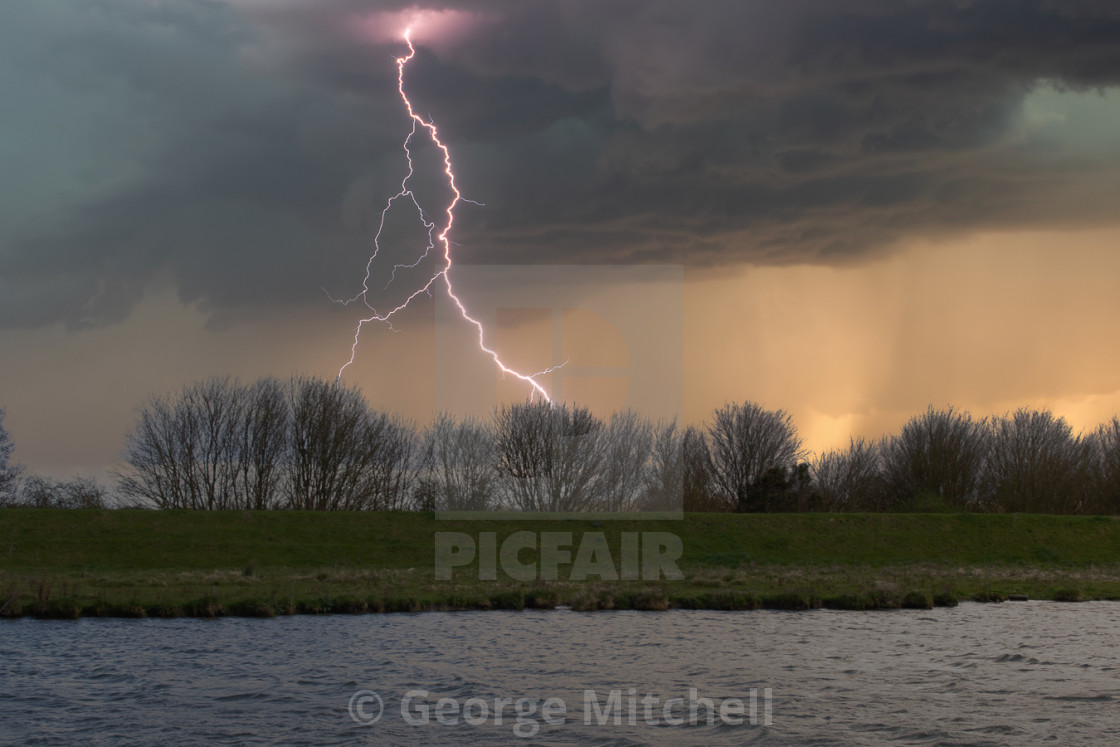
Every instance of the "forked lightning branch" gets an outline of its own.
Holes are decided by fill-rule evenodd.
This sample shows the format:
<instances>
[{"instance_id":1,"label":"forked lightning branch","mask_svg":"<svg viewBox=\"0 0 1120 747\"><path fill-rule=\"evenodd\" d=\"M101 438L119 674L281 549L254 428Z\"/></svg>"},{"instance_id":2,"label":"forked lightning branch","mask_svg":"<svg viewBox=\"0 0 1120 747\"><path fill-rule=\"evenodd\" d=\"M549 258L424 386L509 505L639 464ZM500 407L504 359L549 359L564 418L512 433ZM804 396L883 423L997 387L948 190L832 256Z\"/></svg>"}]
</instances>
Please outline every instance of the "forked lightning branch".
<instances>
[{"instance_id":1,"label":"forked lightning branch","mask_svg":"<svg viewBox=\"0 0 1120 747\"><path fill-rule=\"evenodd\" d=\"M346 369L354 363L362 331L366 324L377 322L391 325L392 319L421 295L430 297L433 291L441 288L457 308L462 318L476 329L480 352L490 357L501 373L524 381L529 387L530 400L537 395L551 403L550 394L536 378L557 369L553 367L531 374L524 374L506 365L495 349L488 346L483 324L470 315L465 304L455 292L451 277L453 263L450 236L458 203L466 201L457 187L449 149L441 140L436 125L417 114L406 92L404 80L406 66L417 53L411 40L411 27L402 34L410 53L396 59L398 71L398 91L412 123L412 129L403 142L403 148L408 164L408 171L401 183L401 190L388 200L381 214L378 230L374 239L374 251L367 262L361 291L353 298L340 302L346 304L361 301L372 314L358 321L349 359L340 369L337 376L340 382ZM394 266L390 282L394 281L397 269L417 267L434 250L443 255L437 270L422 284L415 288L398 306L381 313L369 301L371 275L380 251L380 244L388 213L399 200L411 203L427 233L429 241L425 250L413 264ZM444 218L441 225L429 219L410 186L414 171L412 152L413 141L419 132L425 132L442 156L443 170L451 196L443 212Z\"/></svg>"}]
</instances>

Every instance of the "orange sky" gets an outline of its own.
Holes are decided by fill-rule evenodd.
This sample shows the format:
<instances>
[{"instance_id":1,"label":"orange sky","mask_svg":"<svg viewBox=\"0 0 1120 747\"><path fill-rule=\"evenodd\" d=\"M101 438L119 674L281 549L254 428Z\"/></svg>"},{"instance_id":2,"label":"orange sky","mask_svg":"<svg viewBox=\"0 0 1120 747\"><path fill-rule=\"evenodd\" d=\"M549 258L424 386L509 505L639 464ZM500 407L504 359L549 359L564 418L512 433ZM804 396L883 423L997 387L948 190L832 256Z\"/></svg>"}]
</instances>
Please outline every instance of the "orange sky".
<instances>
[{"instance_id":1,"label":"orange sky","mask_svg":"<svg viewBox=\"0 0 1120 747\"><path fill-rule=\"evenodd\" d=\"M670 390L679 383L679 400L664 394L631 398L634 408L662 415L670 404L689 422L699 422L724 401L754 400L792 413L808 447L816 451L845 444L850 434L877 438L929 404L954 404L981 416L1026 405L1052 408L1079 429L1090 428L1120 411L1120 354L1113 329L1120 314L1114 279L1120 275L1120 229L1076 232L992 233L906 247L882 260L846 268L795 266L740 269L711 276L686 272L683 293L683 342L652 316L647 326L621 334L577 297L560 316L561 336L553 351L572 358L568 366L608 366L605 377L565 381L566 390L602 409L641 387L628 385L624 365L653 343L684 357L679 373L668 373ZM169 294L155 294L125 323L77 333L60 328L0 333L5 353L0 386L18 462L58 477L79 472L103 476L116 459L137 405L159 385L162 392L207 375L231 372L243 378L308 372L331 378L349 353L350 315L326 304L319 315L267 317L217 330L206 330L202 314L181 308ZM365 337L349 381L361 386L373 405L421 420L430 417L439 385L460 373L448 367L436 374L431 305L399 320L400 335L373 329ZM495 338L516 363L528 366L551 348L551 313L507 310L499 316L505 325ZM672 283L651 294L648 287L617 285L617 292L635 299L673 292ZM490 391L517 398L517 387L496 381ZM486 362L470 359L469 346L460 363L464 372Z\"/></svg>"}]
</instances>

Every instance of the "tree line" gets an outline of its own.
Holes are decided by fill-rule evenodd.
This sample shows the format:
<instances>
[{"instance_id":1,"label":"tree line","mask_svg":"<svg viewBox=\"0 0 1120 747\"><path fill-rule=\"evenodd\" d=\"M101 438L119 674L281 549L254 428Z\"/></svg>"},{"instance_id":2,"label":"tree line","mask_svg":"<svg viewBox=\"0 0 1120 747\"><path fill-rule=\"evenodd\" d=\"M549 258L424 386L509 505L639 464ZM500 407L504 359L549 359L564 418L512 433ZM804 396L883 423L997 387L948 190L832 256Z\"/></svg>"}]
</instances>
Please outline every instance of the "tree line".
<instances>
[{"instance_id":1,"label":"tree line","mask_svg":"<svg viewBox=\"0 0 1120 747\"><path fill-rule=\"evenodd\" d=\"M140 409L138 422L127 437L124 456L129 468L119 475L119 494L160 508L227 509L378 510L394 509L469 510L505 509L546 511L625 510L654 507L659 499L657 463L673 445L674 426L659 427L627 411L603 421L584 408L531 403L503 407L487 422L441 415L423 430L398 417L370 409L358 389L307 377L283 382L267 378L246 386L228 378L214 378L188 386L174 397L153 398Z\"/></svg>"},{"instance_id":2,"label":"tree line","mask_svg":"<svg viewBox=\"0 0 1120 747\"><path fill-rule=\"evenodd\" d=\"M959 511L1120 514L1120 418L1082 435L1048 410L1026 410L978 420L960 409L931 407L879 441L852 438L848 447L810 456L789 414L750 402L725 404L704 425L681 428L674 422L655 422L626 410L602 419L583 407L535 402L501 406L488 419L457 418L441 413L426 428L369 407L358 389L314 378L262 379L246 385L228 376L189 384L176 394L149 398L139 409L137 421L127 435L114 501L96 482L81 478L60 483L25 475L10 460L13 447L0 417L0 505L80 507L128 505L183 509L636 511L661 510L761 512L816 511Z\"/></svg>"}]
</instances>

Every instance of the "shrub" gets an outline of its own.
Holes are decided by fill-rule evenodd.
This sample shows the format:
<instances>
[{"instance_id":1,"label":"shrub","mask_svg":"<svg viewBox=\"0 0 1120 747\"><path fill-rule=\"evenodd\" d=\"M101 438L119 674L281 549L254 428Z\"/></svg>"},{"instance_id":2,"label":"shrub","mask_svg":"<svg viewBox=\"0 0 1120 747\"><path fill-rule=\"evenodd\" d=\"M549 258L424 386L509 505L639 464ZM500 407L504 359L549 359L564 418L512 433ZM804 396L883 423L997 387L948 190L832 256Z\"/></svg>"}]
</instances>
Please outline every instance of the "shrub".
<instances>
[{"instance_id":1,"label":"shrub","mask_svg":"<svg viewBox=\"0 0 1120 747\"><path fill-rule=\"evenodd\" d=\"M932 609L934 605L934 598L928 593L915 591L907 594L902 601L902 607L909 609Z\"/></svg>"},{"instance_id":2,"label":"shrub","mask_svg":"<svg viewBox=\"0 0 1120 747\"><path fill-rule=\"evenodd\" d=\"M644 611L663 611L669 609L669 599L663 592L656 590L642 590L626 595L625 600L616 597L616 607Z\"/></svg>"},{"instance_id":3,"label":"shrub","mask_svg":"<svg viewBox=\"0 0 1120 747\"><path fill-rule=\"evenodd\" d=\"M798 463L806 454L790 415L781 410L769 411L754 402L727 404L715 411L713 422L708 426L713 481L716 488L728 502L739 512L772 510L775 488L782 493L786 488L784 481L787 474L793 474Z\"/></svg>"},{"instance_id":4,"label":"shrub","mask_svg":"<svg viewBox=\"0 0 1120 747\"><path fill-rule=\"evenodd\" d=\"M501 610L521 610L525 608L525 598L521 591L509 591L490 596L490 604L492 609Z\"/></svg>"},{"instance_id":5,"label":"shrub","mask_svg":"<svg viewBox=\"0 0 1120 747\"><path fill-rule=\"evenodd\" d=\"M81 616L82 608L71 598L57 598L32 605L31 614L38 619L75 620Z\"/></svg>"},{"instance_id":6,"label":"shrub","mask_svg":"<svg viewBox=\"0 0 1120 747\"><path fill-rule=\"evenodd\" d=\"M869 600L865 595L853 594L846 594L822 599L822 606L829 609L857 611L860 611L869 609Z\"/></svg>"},{"instance_id":7,"label":"shrub","mask_svg":"<svg viewBox=\"0 0 1120 747\"><path fill-rule=\"evenodd\" d=\"M972 601L984 603L1001 603L1007 601L1007 596L1001 593L992 591L987 591L983 592L979 592L972 597Z\"/></svg>"},{"instance_id":8,"label":"shrub","mask_svg":"<svg viewBox=\"0 0 1120 747\"><path fill-rule=\"evenodd\" d=\"M261 618L270 618L275 616L275 611L271 605L262 601L254 599L232 602L226 609L226 613L233 616Z\"/></svg>"},{"instance_id":9,"label":"shrub","mask_svg":"<svg viewBox=\"0 0 1120 747\"><path fill-rule=\"evenodd\" d=\"M936 411L931 405L924 414L912 418L904 425L900 434L884 438L880 443L888 501L882 508L891 509L890 501L904 506L919 496L934 496L946 505L959 509L976 507L983 464L987 449L987 434L984 421L974 421L969 413L956 411L952 407Z\"/></svg>"},{"instance_id":10,"label":"shrub","mask_svg":"<svg viewBox=\"0 0 1120 747\"><path fill-rule=\"evenodd\" d=\"M146 617L161 618L175 618L184 616L185 612L184 608L180 606L171 604L161 603L147 606L145 610Z\"/></svg>"},{"instance_id":11,"label":"shrub","mask_svg":"<svg viewBox=\"0 0 1120 747\"><path fill-rule=\"evenodd\" d=\"M555 593L551 591L543 589L534 589L525 595L524 605L528 608L535 609L554 609L558 603L558 599Z\"/></svg>"},{"instance_id":12,"label":"shrub","mask_svg":"<svg viewBox=\"0 0 1120 747\"><path fill-rule=\"evenodd\" d=\"M192 617L211 618L217 618L224 614L222 605L217 600L212 597L206 596L188 603L184 608L187 615Z\"/></svg>"},{"instance_id":13,"label":"shrub","mask_svg":"<svg viewBox=\"0 0 1120 747\"><path fill-rule=\"evenodd\" d=\"M815 489L822 500L822 508L827 511L863 511L879 509L883 502L883 480L881 470L879 449L862 439L852 438L847 451L836 450L824 453L811 466Z\"/></svg>"},{"instance_id":14,"label":"shrub","mask_svg":"<svg viewBox=\"0 0 1120 747\"><path fill-rule=\"evenodd\" d=\"M781 610L807 610L822 607L822 602L812 595L804 593L790 592L763 597L759 605L764 609Z\"/></svg>"},{"instance_id":15,"label":"shrub","mask_svg":"<svg viewBox=\"0 0 1120 747\"><path fill-rule=\"evenodd\" d=\"M1012 415L994 419L991 424L992 436L985 467L985 498L995 510L1009 512L1035 512L1078 513L1092 502L1090 472L1090 444L1074 436L1071 428L1063 418L1055 418L1051 412L1020 409Z\"/></svg>"}]
</instances>

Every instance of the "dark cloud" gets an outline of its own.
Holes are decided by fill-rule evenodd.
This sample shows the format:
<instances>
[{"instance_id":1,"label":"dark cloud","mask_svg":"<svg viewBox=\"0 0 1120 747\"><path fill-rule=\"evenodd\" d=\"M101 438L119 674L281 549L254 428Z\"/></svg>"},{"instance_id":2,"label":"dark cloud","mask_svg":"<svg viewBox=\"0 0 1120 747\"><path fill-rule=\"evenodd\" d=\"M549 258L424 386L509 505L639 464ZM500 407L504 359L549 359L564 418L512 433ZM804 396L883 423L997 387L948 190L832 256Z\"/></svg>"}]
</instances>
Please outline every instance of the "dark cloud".
<instances>
[{"instance_id":1,"label":"dark cloud","mask_svg":"<svg viewBox=\"0 0 1120 747\"><path fill-rule=\"evenodd\" d=\"M1120 8L1107 0L862 0L567 2L478 0L430 5L476 21L420 50L407 79L420 109L436 118L455 152L462 188L487 207L464 209L456 236L463 259L473 262L668 262L705 266L745 262L853 262L904 237L985 228L1105 220L1120 158L1086 159L1067 143L1024 127L1024 99L1044 82L1076 90L1120 84ZM412 3L312 0L78 0L0 5L0 264L0 326L103 323L123 318L154 282L173 282L184 300L222 316L323 301L320 285L341 296L355 288L381 201L395 190L401 175L400 138L407 124L395 97L393 60L401 46L360 33L363 22L412 7Z\"/></svg>"}]
</instances>

